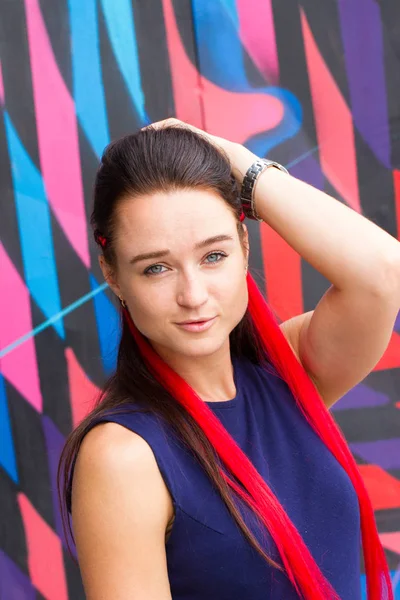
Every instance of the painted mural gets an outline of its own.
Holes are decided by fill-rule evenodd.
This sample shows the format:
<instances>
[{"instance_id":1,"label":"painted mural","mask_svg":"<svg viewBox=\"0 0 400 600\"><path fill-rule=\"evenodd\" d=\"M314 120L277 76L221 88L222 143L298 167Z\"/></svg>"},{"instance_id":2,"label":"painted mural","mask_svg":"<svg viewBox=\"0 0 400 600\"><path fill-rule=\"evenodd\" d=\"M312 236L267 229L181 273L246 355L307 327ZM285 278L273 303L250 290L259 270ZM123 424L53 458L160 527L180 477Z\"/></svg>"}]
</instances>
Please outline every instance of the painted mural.
<instances>
[{"instance_id":1,"label":"painted mural","mask_svg":"<svg viewBox=\"0 0 400 600\"><path fill-rule=\"evenodd\" d=\"M102 279L88 221L93 180L101 153L109 141L151 122L173 115L213 133L247 145L252 151L285 164L292 174L333 195L398 238L400 231L400 12L397 0L369 0L68 0L0 0L0 466L0 600L63 600L84 598L79 571L67 551L59 516L55 476L59 453L66 435L89 410L100 386L114 368L119 334L117 306ZM333 412L357 460L374 505L380 536L389 561L396 598L400 600L400 321L398 317L389 346L373 372L335 405ZM266 225L249 221L252 248L251 269L280 320L313 309L330 284Z\"/></svg>"}]
</instances>

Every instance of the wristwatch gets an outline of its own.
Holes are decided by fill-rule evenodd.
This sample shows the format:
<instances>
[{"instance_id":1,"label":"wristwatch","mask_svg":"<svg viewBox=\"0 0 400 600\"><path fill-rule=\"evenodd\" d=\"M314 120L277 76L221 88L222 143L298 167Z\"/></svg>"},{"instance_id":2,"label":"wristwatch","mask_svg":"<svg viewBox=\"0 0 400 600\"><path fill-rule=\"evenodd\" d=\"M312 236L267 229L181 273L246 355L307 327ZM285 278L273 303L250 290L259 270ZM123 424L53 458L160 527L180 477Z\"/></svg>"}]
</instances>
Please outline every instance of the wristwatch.
<instances>
[{"instance_id":1,"label":"wristwatch","mask_svg":"<svg viewBox=\"0 0 400 600\"><path fill-rule=\"evenodd\" d=\"M280 164L274 161L262 158L259 158L250 166L245 175L242 183L241 192L241 199L243 211L246 217L252 219L260 221L264 220L258 216L254 204L253 190L258 177L266 168L273 167L277 168L283 172L288 173L288 170Z\"/></svg>"}]
</instances>

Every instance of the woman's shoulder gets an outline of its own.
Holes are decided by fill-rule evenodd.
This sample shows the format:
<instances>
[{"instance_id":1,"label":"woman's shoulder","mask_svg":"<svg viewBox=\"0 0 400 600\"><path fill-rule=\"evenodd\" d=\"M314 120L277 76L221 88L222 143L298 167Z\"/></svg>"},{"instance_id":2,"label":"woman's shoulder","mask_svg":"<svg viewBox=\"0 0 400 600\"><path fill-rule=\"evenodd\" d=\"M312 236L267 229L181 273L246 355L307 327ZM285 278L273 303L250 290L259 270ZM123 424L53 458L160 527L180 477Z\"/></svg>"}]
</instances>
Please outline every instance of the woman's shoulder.
<instances>
[{"instance_id":1,"label":"woman's shoulder","mask_svg":"<svg viewBox=\"0 0 400 600\"><path fill-rule=\"evenodd\" d=\"M144 439L116 423L104 421L89 431L82 442L76 462L72 490L72 509L71 513L76 543L86 586L94 593L102 594L101 585L116 589L122 583L112 578L121 568L129 574L128 579L132 589L137 585L151 585L140 579L140 574L151 569L164 569L165 557L165 531L173 513L172 503L166 486L159 472L153 452ZM109 568L99 576L98 569L105 561ZM167 576L163 571L167 588ZM147 548L147 552L143 554L143 547Z\"/></svg>"},{"instance_id":2,"label":"woman's shoulder","mask_svg":"<svg viewBox=\"0 0 400 600\"><path fill-rule=\"evenodd\" d=\"M142 436L116 422L100 422L85 435L78 452L74 469L74 488L83 483L85 487L90 484L94 486L101 485L106 481L112 486L125 480L127 486L132 481L140 482L144 478L150 478L155 482L160 477L153 449L147 440Z\"/></svg>"},{"instance_id":3,"label":"woman's shoulder","mask_svg":"<svg viewBox=\"0 0 400 600\"><path fill-rule=\"evenodd\" d=\"M141 459L146 460L154 450L154 443L158 446L165 437L167 425L163 418L155 412L132 403L118 406L101 412L93 416L89 423L81 444L79 453L84 452L88 454L97 455L107 461L123 460L127 456L131 460Z\"/></svg>"},{"instance_id":4,"label":"woman's shoulder","mask_svg":"<svg viewBox=\"0 0 400 600\"><path fill-rule=\"evenodd\" d=\"M115 421L102 420L98 422L87 432L82 441L78 455L81 461L90 461L95 459L99 464L112 465L116 463L124 464L123 461L130 463L146 458L149 454L149 446L143 437Z\"/></svg>"},{"instance_id":5,"label":"woman's shoulder","mask_svg":"<svg viewBox=\"0 0 400 600\"><path fill-rule=\"evenodd\" d=\"M147 437L121 424L117 421L100 421L86 433L82 441L77 454L73 472L73 489L89 486L118 485L123 486L123 481L128 487L132 481L140 482L147 478L147 483L156 487L160 485L160 473L153 444Z\"/></svg>"},{"instance_id":6,"label":"woman's shoulder","mask_svg":"<svg viewBox=\"0 0 400 600\"><path fill-rule=\"evenodd\" d=\"M143 430L156 431L166 427L165 419L149 406L145 406L136 402L125 402L125 403L94 412L88 421L86 437L91 433L99 428L110 436L114 435L119 438L125 438L130 439L128 433L123 429L138 433ZM103 437L97 432L96 436L92 433L91 437ZM107 423L110 427L104 427Z\"/></svg>"},{"instance_id":7,"label":"woman's shoulder","mask_svg":"<svg viewBox=\"0 0 400 600\"><path fill-rule=\"evenodd\" d=\"M135 472L135 469L142 468L146 469L154 467L155 461L154 455L161 444L160 426L154 414L137 410L137 405L123 405L102 410L96 410L88 416L84 432L70 469L68 489L71 500L72 481L76 482L77 472L84 472L92 470L100 476L112 473L122 475ZM69 513L71 503L68 502Z\"/></svg>"}]
</instances>

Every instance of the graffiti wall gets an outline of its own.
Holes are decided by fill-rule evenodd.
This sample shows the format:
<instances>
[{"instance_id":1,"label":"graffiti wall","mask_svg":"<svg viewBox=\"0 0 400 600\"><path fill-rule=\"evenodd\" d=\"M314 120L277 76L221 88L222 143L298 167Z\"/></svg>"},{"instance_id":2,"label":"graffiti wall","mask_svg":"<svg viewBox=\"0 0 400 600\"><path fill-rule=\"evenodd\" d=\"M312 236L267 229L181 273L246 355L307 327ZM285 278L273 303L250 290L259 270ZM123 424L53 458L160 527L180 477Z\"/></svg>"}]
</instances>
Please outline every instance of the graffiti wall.
<instances>
[{"instance_id":1,"label":"graffiti wall","mask_svg":"<svg viewBox=\"0 0 400 600\"><path fill-rule=\"evenodd\" d=\"M283 162L294 175L326 191L398 237L400 230L400 9L397 0L382 2L369 0L60 0L0 0L0 153L0 283L0 598L6 600L60 600L84 598L79 571L66 550L57 503L55 475L59 453L66 435L88 410L100 385L114 369L119 330L116 306L102 279L88 223L91 207L91 188L102 149L111 140L156 120L173 115L213 133L247 145L255 153ZM333 412L358 462L373 503L397 594L400 599L400 318L386 352L372 373L334 406ZM251 267L276 314L282 319L313 309L330 284L266 225L251 221Z\"/></svg>"}]
</instances>

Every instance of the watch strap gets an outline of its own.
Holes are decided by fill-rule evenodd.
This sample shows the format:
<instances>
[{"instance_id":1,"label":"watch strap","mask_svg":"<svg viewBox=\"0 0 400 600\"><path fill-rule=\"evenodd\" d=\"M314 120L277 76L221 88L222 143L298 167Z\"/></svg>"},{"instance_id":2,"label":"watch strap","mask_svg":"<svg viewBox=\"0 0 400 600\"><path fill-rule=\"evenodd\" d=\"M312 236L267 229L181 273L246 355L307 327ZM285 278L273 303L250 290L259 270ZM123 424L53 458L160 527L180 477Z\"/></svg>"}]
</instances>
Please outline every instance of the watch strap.
<instances>
[{"instance_id":1,"label":"watch strap","mask_svg":"<svg viewBox=\"0 0 400 600\"><path fill-rule=\"evenodd\" d=\"M241 190L241 199L243 211L246 216L251 219L262 221L263 219L258 216L254 204L254 188L259 175L266 169L270 167L275 167L284 172L288 173L287 169L279 163L268 159L258 158L249 168L246 173L243 180Z\"/></svg>"}]
</instances>

